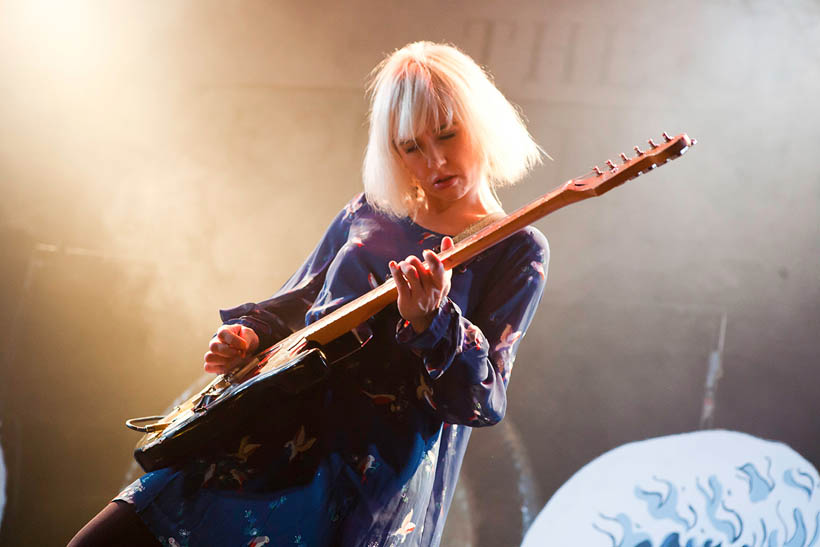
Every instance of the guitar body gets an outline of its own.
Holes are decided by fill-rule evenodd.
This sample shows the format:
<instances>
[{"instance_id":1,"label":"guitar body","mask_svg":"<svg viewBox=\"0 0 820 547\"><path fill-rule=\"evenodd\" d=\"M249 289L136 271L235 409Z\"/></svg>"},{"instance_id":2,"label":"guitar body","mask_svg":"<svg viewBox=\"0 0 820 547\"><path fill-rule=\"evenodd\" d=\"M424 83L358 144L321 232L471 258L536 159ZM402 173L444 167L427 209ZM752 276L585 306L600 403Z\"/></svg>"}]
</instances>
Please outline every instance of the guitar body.
<instances>
[{"instance_id":1,"label":"guitar body","mask_svg":"<svg viewBox=\"0 0 820 547\"><path fill-rule=\"evenodd\" d=\"M320 383L326 375L328 368L327 360L321 348L312 347L301 351L268 370L259 373L241 383L207 388L198 396L177 408L170 414L173 418L170 424L162 429L146 433L135 447L134 456L139 465L147 472L184 463L195 456L216 453L245 431L237 428L237 424L260 421L270 424L269 435L288 435L292 420L287 419L288 399L306 391Z\"/></svg>"}]
</instances>

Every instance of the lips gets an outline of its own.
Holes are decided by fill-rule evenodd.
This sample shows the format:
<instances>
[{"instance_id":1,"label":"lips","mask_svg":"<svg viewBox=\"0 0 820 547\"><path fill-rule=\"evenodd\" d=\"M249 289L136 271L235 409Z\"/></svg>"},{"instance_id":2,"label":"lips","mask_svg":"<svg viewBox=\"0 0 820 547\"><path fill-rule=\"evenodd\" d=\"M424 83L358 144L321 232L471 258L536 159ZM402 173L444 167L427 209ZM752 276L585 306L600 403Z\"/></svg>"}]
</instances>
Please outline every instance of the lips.
<instances>
[{"instance_id":1,"label":"lips","mask_svg":"<svg viewBox=\"0 0 820 547\"><path fill-rule=\"evenodd\" d=\"M434 184L435 187L440 188L446 187L454 183L456 179L456 175L449 175L445 176L439 177L435 179Z\"/></svg>"}]
</instances>

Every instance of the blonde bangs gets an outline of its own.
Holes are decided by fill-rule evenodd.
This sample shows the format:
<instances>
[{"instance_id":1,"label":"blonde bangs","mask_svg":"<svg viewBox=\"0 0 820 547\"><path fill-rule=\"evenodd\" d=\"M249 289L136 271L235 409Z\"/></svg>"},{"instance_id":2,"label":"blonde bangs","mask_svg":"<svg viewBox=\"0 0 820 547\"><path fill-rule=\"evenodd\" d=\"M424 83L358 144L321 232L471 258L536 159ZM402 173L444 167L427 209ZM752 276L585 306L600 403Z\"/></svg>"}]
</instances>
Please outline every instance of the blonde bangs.
<instances>
[{"instance_id":1,"label":"blonde bangs","mask_svg":"<svg viewBox=\"0 0 820 547\"><path fill-rule=\"evenodd\" d=\"M413 141L419 135L429 129L436 131L443 126L448 127L452 125L456 116L455 100L447 87L427 69L418 63L408 63L404 72L404 77L400 79L391 102L391 134L394 142Z\"/></svg>"}]
</instances>

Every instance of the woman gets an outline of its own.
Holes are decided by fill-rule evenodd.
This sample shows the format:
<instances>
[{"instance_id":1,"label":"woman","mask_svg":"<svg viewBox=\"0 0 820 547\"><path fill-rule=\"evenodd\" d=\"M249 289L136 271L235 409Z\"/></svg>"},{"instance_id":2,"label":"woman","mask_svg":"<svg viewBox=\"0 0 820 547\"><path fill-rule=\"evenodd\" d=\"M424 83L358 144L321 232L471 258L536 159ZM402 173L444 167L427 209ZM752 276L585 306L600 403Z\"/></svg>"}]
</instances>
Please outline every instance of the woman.
<instances>
[{"instance_id":1,"label":"woman","mask_svg":"<svg viewBox=\"0 0 820 547\"><path fill-rule=\"evenodd\" d=\"M76 545L90 544L95 529L120 518L149 532L165 545L349 545L438 545L472 426L491 425L502 419L506 406L505 390L517 346L532 318L544 286L548 252L546 239L533 227L521 231L452 272L446 272L433 249L451 249L453 236L502 210L494 188L519 180L541 157L518 114L475 62L452 46L417 41L393 53L375 69L371 89L370 132L363 173L365 191L340 212L306 262L270 300L221 311L224 323L212 340L205 356L205 371L221 374L248 361L256 352L393 277L398 286L398 301L359 327L373 335L371 341L341 365L333 366L326 384L288 404L297 411L286 437L267 436L263 421L218 457L203 457L179 469L164 469L143 476L121 493L88 527L86 544L79 533Z\"/></svg>"}]
</instances>

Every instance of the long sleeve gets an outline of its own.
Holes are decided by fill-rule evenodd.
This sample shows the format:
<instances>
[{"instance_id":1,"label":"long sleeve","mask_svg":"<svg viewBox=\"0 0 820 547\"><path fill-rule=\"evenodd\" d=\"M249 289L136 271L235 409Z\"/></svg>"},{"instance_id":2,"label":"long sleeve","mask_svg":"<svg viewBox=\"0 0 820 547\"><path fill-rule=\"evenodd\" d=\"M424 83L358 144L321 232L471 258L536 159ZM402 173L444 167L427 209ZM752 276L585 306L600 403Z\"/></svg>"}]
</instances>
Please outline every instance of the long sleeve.
<instances>
[{"instance_id":1,"label":"long sleeve","mask_svg":"<svg viewBox=\"0 0 820 547\"><path fill-rule=\"evenodd\" d=\"M302 265L278 291L269 299L256 303L246 303L233 308L220 310L220 316L224 324L241 324L254 330L260 338L260 349L267 348L282 338L304 327L307 310L313 305L323 286L328 269L342 246L347 240L351 223L356 213L364 202L363 195L358 195L352 199L340 213L336 216L315 248Z\"/></svg>"},{"instance_id":2,"label":"long sleeve","mask_svg":"<svg viewBox=\"0 0 820 547\"><path fill-rule=\"evenodd\" d=\"M469 320L450 298L445 301L428 329L418 334L407 324L399 323L396 340L421 357L426 375L422 375L420 391L431 408L446 422L474 426L491 425L503 419L506 408L506 388L517 348L531 322L545 286L549 255L547 239L537 230L529 228L514 234L505 244L505 252L494 268L496 272L487 286L486 293Z\"/></svg>"}]
</instances>

